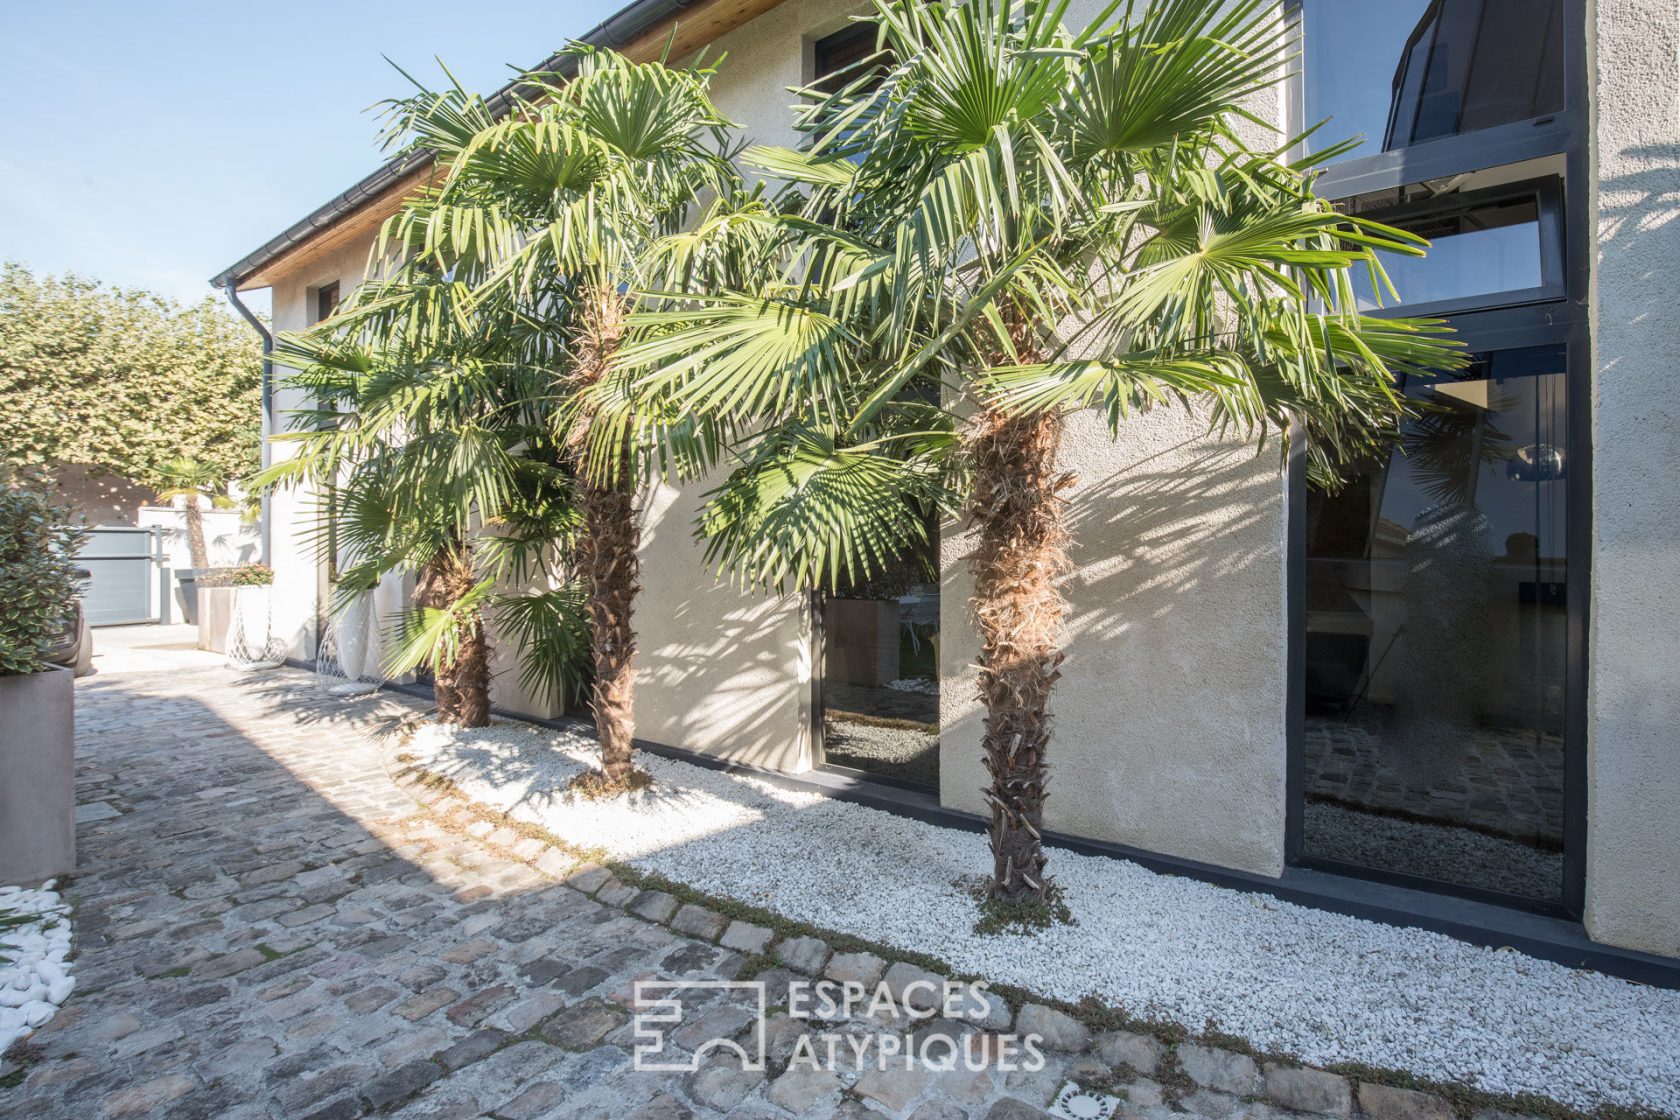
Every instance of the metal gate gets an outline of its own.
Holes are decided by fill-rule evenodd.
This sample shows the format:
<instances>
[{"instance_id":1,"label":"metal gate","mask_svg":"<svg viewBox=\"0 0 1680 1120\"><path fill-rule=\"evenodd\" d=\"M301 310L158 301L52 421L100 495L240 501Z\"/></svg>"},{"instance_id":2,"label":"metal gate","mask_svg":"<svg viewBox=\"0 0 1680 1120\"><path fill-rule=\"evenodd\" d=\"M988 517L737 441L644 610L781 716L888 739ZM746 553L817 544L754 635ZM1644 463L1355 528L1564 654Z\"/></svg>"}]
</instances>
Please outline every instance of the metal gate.
<instances>
[{"instance_id":1,"label":"metal gate","mask_svg":"<svg viewBox=\"0 0 1680 1120\"><path fill-rule=\"evenodd\" d=\"M90 626L102 626L157 622L168 588L160 582L166 577L161 530L157 528L108 527L92 529L78 557L78 563L90 573L82 598L84 614Z\"/></svg>"}]
</instances>

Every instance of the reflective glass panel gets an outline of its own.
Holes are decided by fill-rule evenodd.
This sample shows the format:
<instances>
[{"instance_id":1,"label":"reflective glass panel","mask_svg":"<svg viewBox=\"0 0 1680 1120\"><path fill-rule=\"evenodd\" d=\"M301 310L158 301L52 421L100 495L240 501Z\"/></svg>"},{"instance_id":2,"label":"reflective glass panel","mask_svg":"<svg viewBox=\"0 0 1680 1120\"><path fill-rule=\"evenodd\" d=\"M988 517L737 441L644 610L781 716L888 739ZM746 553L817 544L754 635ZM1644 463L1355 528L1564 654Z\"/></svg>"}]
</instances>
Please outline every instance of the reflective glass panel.
<instances>
[{"instance_id":1,"label":"reflective glass panel","mask_svg":"<svg viewBox=\"0 0 1680 1120\"><path fill-rule=\"evenodd\" d=\"M1558 112L1563 109L1563 0L1304 0L1305 102L1307 124L1331 119L1309 142L1318 150L1363 135L1364 143L1350 154L1355 158Z\"/></svg>"},{"instance_id":2,"label":"reflective glass panel","mask_svg":"<svg viewBox=\"0 0 1680 1120\"><path fill-rule=\"evenodd\" d=\"M1529 195L1465 209L1444 211L1424 217L1379 220L1417 234L1431 243L1426 256L1382 254L1383 267L1399 299L1384 290L1379 299L1368 270L1356 267L1351 274L1360 310L1439 302L1534 289L1544 285L1539 200Z\"/></svg>"},{"instance_id":3,"label":"reflective glass panel","mask_svg":"<svg viewBox=\"0 0 1680 1120\"><path fill-rule=\"evenodd\" d=\"M924 551L866 584L853 584L824 596L822 626L823 749L825 762L928 786L938 785L940 591L937 579L937 534Z\"/></svg>"},{"instance_id":4,"label":"reflective glass panel","mask_svg":"<svg viewBox=\"0 0 1680 1120\"><path fill-rule=\"evenodd\" d=\"M1566 371L1562 345L1485 353L1463 372L1405 387L1429 411L1407 425L1400 449L1332 495L1313 491L1308 504L1304 854L1308 856L1550 902L1562 900L1564 834L1567 518Z\"/></svg>"}]
</instances>

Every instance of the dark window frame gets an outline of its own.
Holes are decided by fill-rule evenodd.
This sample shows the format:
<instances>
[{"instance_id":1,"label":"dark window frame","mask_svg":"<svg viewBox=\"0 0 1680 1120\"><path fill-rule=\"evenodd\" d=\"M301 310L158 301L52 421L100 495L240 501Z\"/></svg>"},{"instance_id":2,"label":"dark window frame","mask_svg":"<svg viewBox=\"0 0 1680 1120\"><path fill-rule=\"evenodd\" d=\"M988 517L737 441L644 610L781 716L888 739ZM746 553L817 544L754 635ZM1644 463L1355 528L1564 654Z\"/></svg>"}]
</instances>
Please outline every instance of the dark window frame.
<instances>
[{"instance_id":1,"label":"dark window frame","mask_svg":"<svg viewBox=\"0 0 1680 1120\"><path fill-rule=\"evenodd\" d=\"M314 289L314 317L312 324L322 322L331 316L336 309L340 299L340 282L335 280Z\"/></svg>"},{"instance_id":2,"label":"dark window frame","mask_svg":"<svg viewBox=\"0 0 1680 1120\"><path fill-rule=\"evenodd\" d=\"M1546 176L1415 201L1369 212L1377 220L1404 228L1407 222L1527 198L1536 200L1538 211L1538 230L1542 284L1534 287L1480 293L1451 299L1391 305L1364 312L1372 317L1432 317L1562 300L1568 297L1568 284L1563 183L1556 176Z\"/></svg>"},{"instance_id":3,"label":"dark window frame","mask_svg":"<svg viewBox=\"0 0 1680 1120\"><path fill-rule=\"evenodd\" d=\"M1494 903L1509 909L1581 919L1586 888L1588 636L1590 624L1593 465L1592 356L1588 294L1594 229L1587 202L1591 86L1586 65L1587 0L1565 0L1564 111L1558 114L1431 141L1408 148L1337 162L1320 173L1313 186L1319 197L1337 199L1539 159L1563 156L1566 171L1559 186L1565 293L1560 300L1452 312L1451 324L1471 350L1488 351L1563 343L1568 367L1568 433L1571 456L1568 541L1564 878L1561 905L1309 857L1303 853L1305 786L1306 470L1303 440L1295 432L1287 466L1286 583L1287 666L1285 863L1289 867L1324 870L1341 877ZM1291 120L1306 125L1303 76L1297 71L1285 87ZM1298 30L1304 4L1338 0L1286 0L1286 17ZM1388 315L1416 315L1418 307L1387 310Z\"/></svg>"},{"instance_id":4,"label":"dark window frame","mask_svg":"<svg viewBox=\"0 0 1680 1120\"><path fill-rule=\"evenodd\" d=\"M875 44L879 34L878 25L872 21L859 21L833 33L814 39L811 44L812 60L811 84L815 85L832 76L844 73L876 53ZM848 81L857 75L847 75Z\"/></svg>"},{"instance_id":5,"label":"dark window frame","mask_svg":"<svg viewBox=\"0 0 1680 1120\"><path fill-rule=\"evenodd\" d=\"M1589 125L1586 98L1576 93L1588 90L1583 45L1586 23L1586 0L1564 0L1564 107L1561 112L1428 141L1395 150L1342 159L1324 168L1316 183L1321 197L1343 198L1414 183L1503 166L1567 152L1583 140ZM1299 67L1288 84L1287 99L1289 114L1302 130L1319 122L1306 120L1304 84ZM1286 0L1286 20L1298 35L1304 30L1304 7L1326 0ZM1580 35L1570 36L1568 29L1580 30Z\"/></svg>"}]
</instances>

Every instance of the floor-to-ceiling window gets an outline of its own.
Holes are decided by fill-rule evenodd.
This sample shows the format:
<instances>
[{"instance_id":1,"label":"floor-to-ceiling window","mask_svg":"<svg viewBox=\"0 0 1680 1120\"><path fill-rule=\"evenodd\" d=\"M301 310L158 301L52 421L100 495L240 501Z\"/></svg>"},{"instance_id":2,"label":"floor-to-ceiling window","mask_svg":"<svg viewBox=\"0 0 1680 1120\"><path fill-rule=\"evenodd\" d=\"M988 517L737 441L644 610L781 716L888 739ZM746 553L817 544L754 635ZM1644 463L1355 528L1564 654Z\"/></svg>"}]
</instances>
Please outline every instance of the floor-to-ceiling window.
<instances>
[{"instance_id":1,"label":"floor-to-ceiling window","mask_svg":"<svg viewBox=\"0 0 1680 1120\"><path fill-rule=\"evenodd\" d=\"M816 691L820 756L824 764L862 771L874 776L931 787L938 783L940 593L937 520L929 510L926 541L921 549L901 557L866 581L852 581L815 597L818 679ZM812 78L831 90L870 73L863 63L875 55L877 31L873 23L852 23L834 34L817 39L811 46ZM913 384L905 392L937 394L937 386Z\"/></svg>"},{"instance_id":2,"label":"floor-to-ceiling window","mask_svg":"<svg viewBox=\"0 0 1680 1120\"><path fill-rule=\"evenodd\" d=\"M1568 98L1585 20L1577 0L1300 0L1303 54L1300 106L1304 122L1330 121L1308 143L1320 153L1357 136L1364 141L1335 155L1318 188L1345 208L1417 232L1433 243L1429 256L1385 262L1399 298L1366 284L1357 294L1362 309L1375 314L1430 314L1450 321L1472 356L1467 367L1402 386L1419 411L1390 455L1354 467L1342 488L1327 492L1297 482L1295 698L1291 857L1300 862L1570 911L1580 900L1580 726L1585 570L1580 538L1585 503L1583 270L1570 201L1578 197L1581 112Z\"/></svg>"},{"instance_id":3,"label":"floor-to-ceiling window","mask_svg":"<svg viewBox=\"0 0 1680 1120\"><path fill-rule=\"evenodd\" d=\"M821 742L824 762L919 785L938 785L940 593L937 574L938 540L935 530L927 547L866 583L851 584L821 596L820 682Z\"/></svg>"}]
</instances>

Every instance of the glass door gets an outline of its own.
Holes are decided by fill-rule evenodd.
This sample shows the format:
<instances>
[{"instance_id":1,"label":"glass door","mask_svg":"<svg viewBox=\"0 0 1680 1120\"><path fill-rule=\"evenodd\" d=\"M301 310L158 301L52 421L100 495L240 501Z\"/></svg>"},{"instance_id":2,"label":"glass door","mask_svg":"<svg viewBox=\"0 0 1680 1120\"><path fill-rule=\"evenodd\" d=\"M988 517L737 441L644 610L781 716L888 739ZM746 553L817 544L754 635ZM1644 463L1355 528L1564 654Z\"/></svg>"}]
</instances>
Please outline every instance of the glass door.
<instances>
[{"instance_id":1,"label":"glass door","mask_svg":"<svg viewBox=\"0 0 1680 1120\"><path fill-rule=\"evenodd\" d=\"M1308 860L1560 906L1566 903L1566 708L1569 686L1569 483L1573 459L1568 432L1567 351L1562 343L1480 352L1467 369L1403 387L1422 408L1391 455L1361 471L1335 494L1310 489L1306 505L1304 687L1300 848Z\"/></svg>"},{"instance_id":2,"label":"glass door","mask_svg":"<svg viewBox=\"0 0 1680 1120\"><path fill-rule=\"evenodd\" d=\"M819 598L820 738L823 762L899 782L937 788L939 755L939 686L940 594L938 579L938 535L935 528L926 547L877 579L827 592Z\"/></svg>"}]
</instances>

